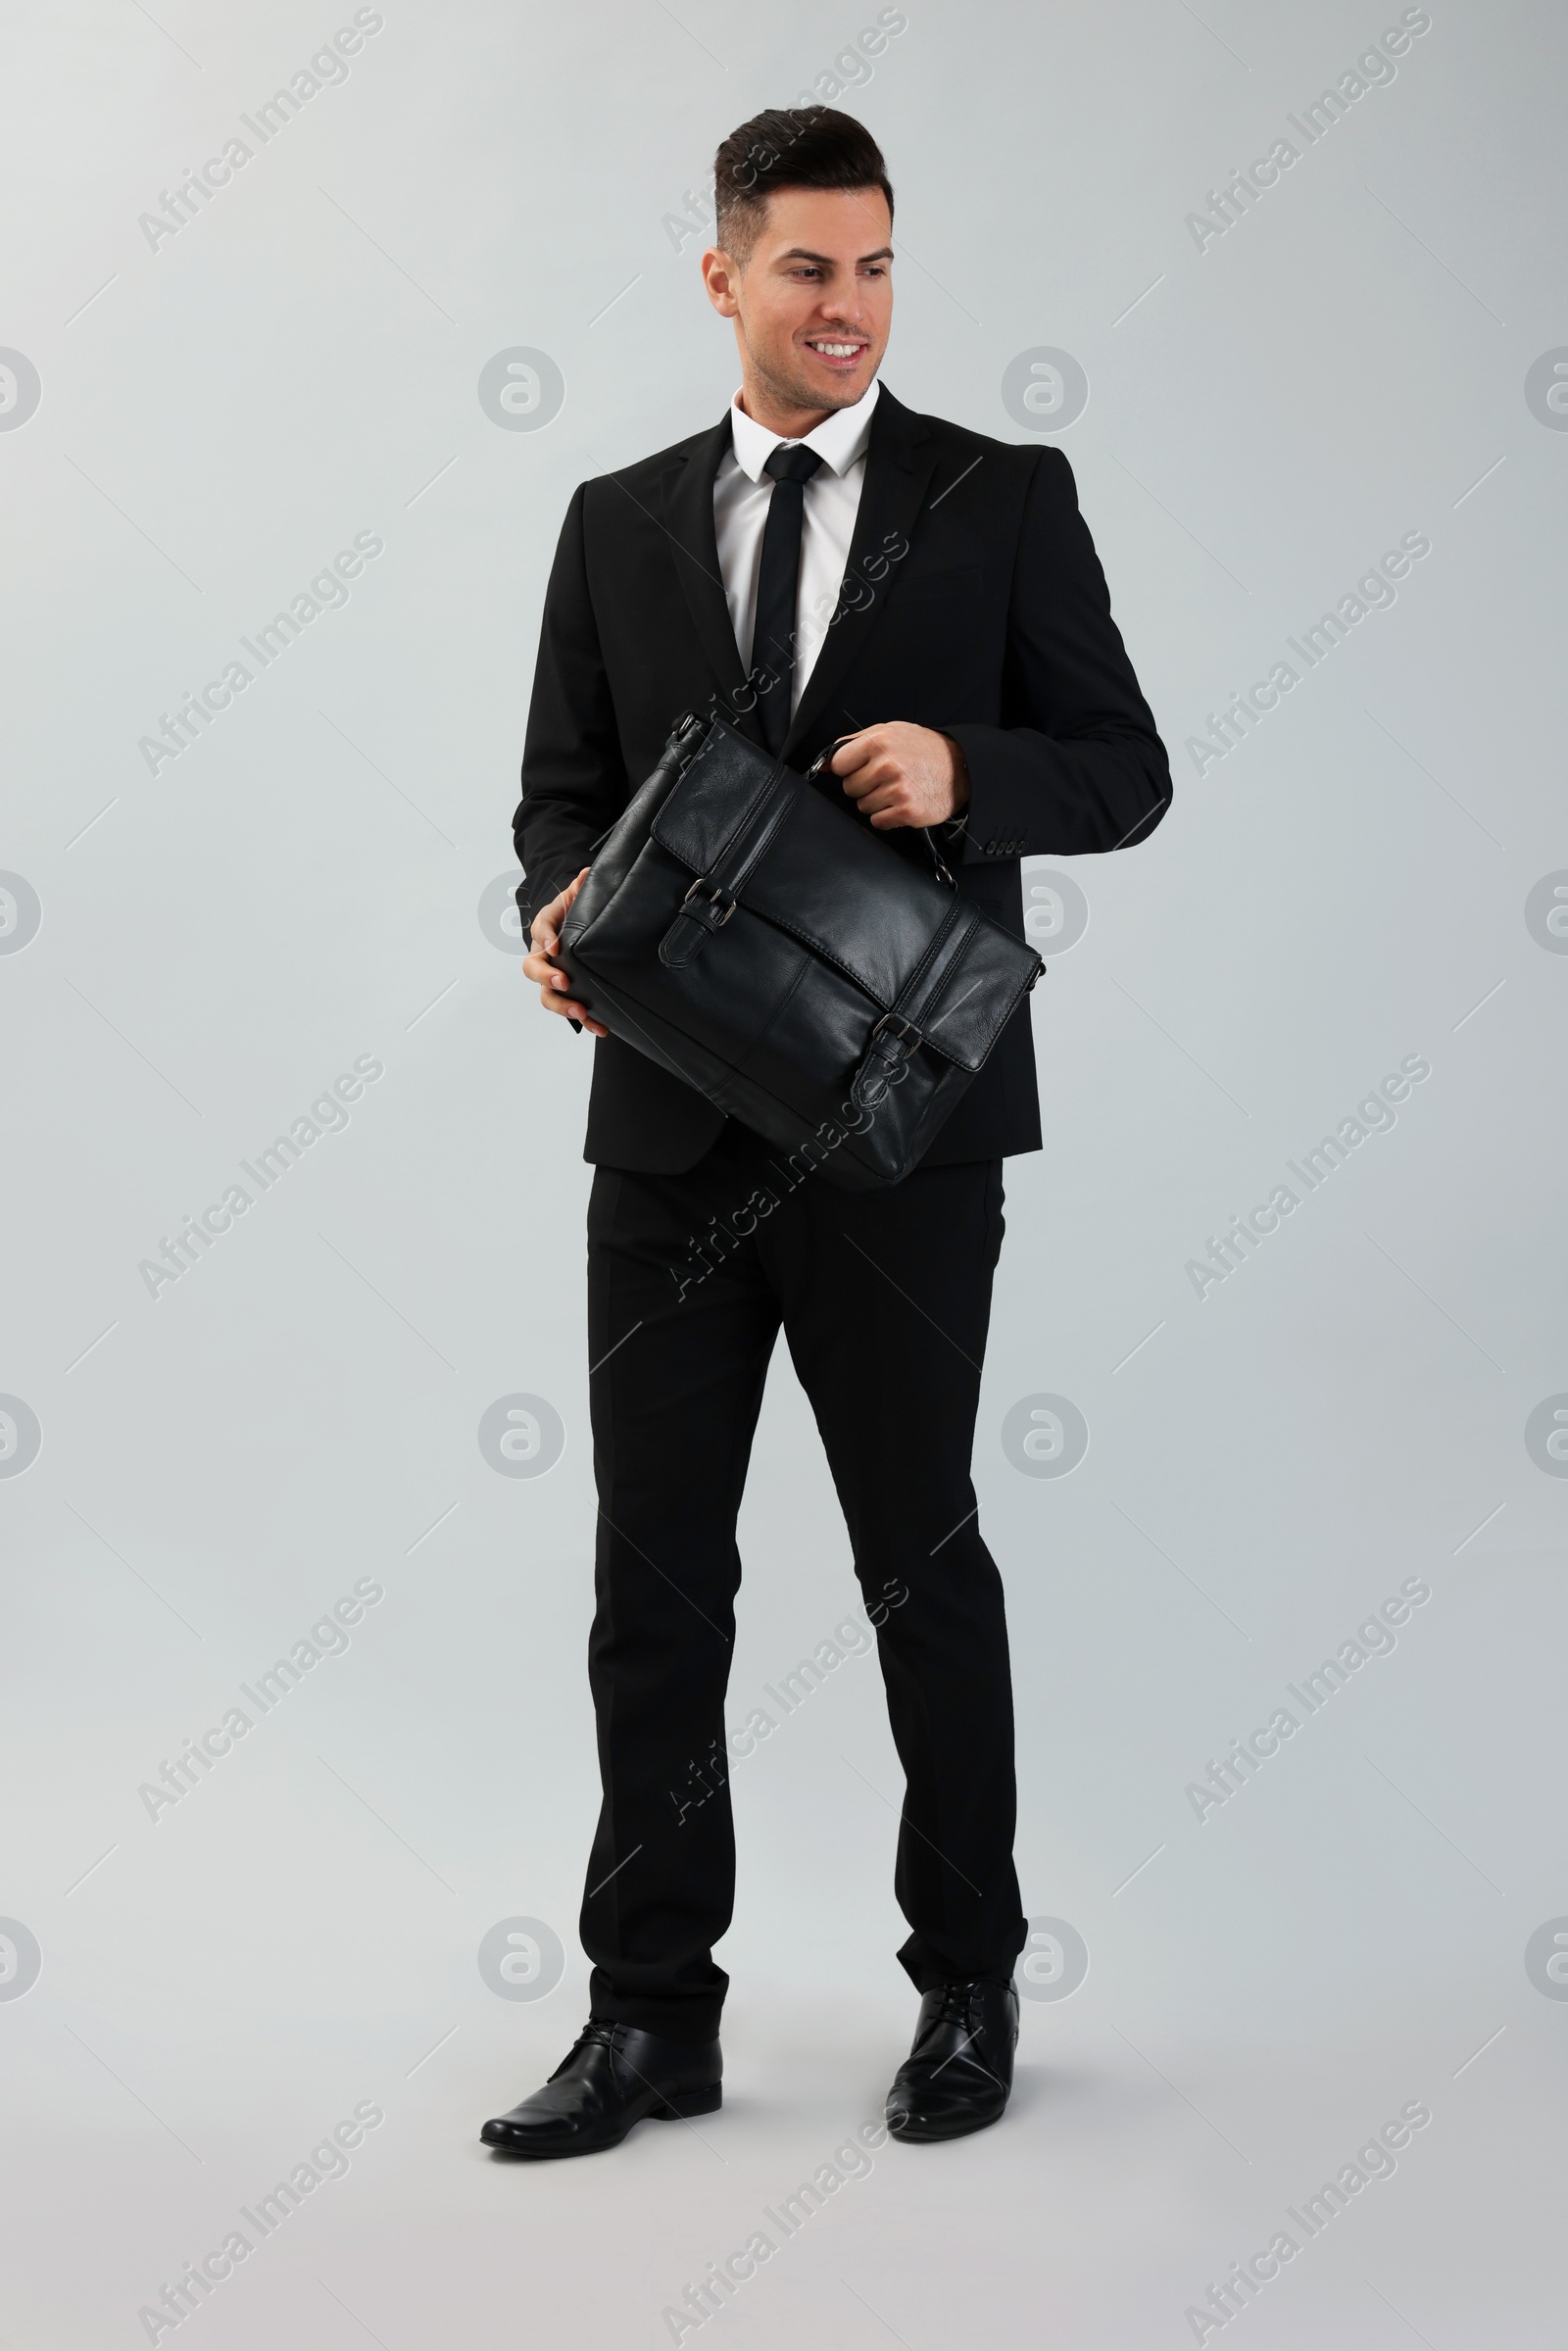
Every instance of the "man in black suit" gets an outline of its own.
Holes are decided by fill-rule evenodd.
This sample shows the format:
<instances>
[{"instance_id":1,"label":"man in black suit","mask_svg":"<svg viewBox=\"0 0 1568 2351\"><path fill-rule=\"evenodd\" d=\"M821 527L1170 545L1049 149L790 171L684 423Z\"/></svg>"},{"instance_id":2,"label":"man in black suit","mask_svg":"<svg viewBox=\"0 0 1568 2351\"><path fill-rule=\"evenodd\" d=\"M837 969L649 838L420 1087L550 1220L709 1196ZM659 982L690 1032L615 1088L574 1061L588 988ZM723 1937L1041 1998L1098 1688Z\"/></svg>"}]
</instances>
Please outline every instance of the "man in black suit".
<instances>
[{"instance_id":1,"label":"man in black suit","mask_svg":"<svg viewBox=\"0 0 1568 2351\"><path fill-rule=\"evenodd\" d=\"M553 950L596 843L655 763L677 711L711 708L800 770L837 744L816 783L906 854L930 831L965 895L1021 936L1020 857L1108 852L1147 837L1171 799L1167 759L1125 654L1064 456L1052 447L1013 447L907 410L877 379L891 320L892 193L878 147L853 118L816 108L764 114L730 135L716 157L717 242L702 261L712 307L734 322L743 385L718 425L574 493L548 586L514 837L533 913L527 972L545 1005L597 1035L585 1156L596 1166L588 1221L590 1386L600 1515L590 1669L604 1794L580 1922L592 1967L590 2023L548 2085L482 2130L487 2144L529 2157L612 2146L639 2119L707 2113L720 2103L719 2014L728 1980L711 1955L731 1917L734 1865L723 1710L740 1570L735 1526L768 1358L781 1326L814 1413L848 1525L906 1784L894 1887L911 1933L898 1954L922 1997L914 2045L888 2097L889 2129L906 2140L956 2136L999 2118L1010 2088L1018 2007L1011 1967L1027 1936L1011 1856L1015 1805L1011 1701L1002 1583L978 1531L969 1461L993 1279L1003 1235L1002 1158L1041 1145L1028 1008L1022 1006L912 1174L877 1194L793 1180L766 1145L587 1016Z\"/></svg>"}]
</instances>

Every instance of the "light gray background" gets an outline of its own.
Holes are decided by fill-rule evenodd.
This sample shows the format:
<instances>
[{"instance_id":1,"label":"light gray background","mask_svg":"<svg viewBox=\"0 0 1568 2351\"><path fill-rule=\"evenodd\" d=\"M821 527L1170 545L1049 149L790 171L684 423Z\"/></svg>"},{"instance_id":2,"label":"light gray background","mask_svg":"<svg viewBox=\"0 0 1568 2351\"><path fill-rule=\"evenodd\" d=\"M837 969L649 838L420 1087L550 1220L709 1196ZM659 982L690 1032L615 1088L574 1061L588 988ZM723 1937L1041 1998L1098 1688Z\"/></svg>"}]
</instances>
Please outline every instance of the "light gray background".
<instances>
[{"instance_id":1,"label":"light gray background","mask_svg":"<svg viewBox=\"0 0 1568 2351\"><path fill-rule=\"evenodd\" d=\"M545 575L572 485L709 423L737 377L678 217L732 123L811 84L878 12L832 5L409 5L177 234L151 248L137 220L313 55L350 10L106 1L12 17L0 154L8 265L0 338L39 371L38 412L0 438L7 520L6 867L37 893L40 929L0 962L7 1053L6 1312L0 1385L38 1416L39 1457L0 1485L7 1561L6 1847L0 1909L38 1938L41 1977L0 2009L11 2269L3 2341L36 2351L146 2341L137 2314L362 2100L386 2121L176 2334L201 2349L670 2341L665 2310L879 2107L913 2020L890 1881L899 1784L873 1663L851 1658L734 1778L742 1855L724 2112L582 2166L499 2169L474 2132L557 2063L586 2007L574 1921L596 1792L584 1672L592 1528L581 1299L587 1043L542 1018L477 907L511 860L509 827ZM1020 352L1064 348L1088 372L1088 408L1061 435L1178 787L1150 846L1074 868L1091 919L1035 998L1047 1149L1014 1163L975 1472L1014 1628L1024 1905L1082 1934L1091 1968L1068 2001L1026 2001L1018 2094L1004 2126L956 2148L883 2148L703 2330L743 2345L988 2342L1138 2351L1196 2340L1188 2311L1410 2099L1433 2121L1234 2324L1253 2346L1559 2346L1566 2007L1526 1976L1526 1940L1568 1908L1560 1731L1568 1486L1526 1450L1526 1417L1568 1386L1561 1285L1563 957L1526 926L1528 893L1568 863L1557 706L1567 439L1526 404L1526 371L1568 339L1561 295L1564 21L1552 7L1433 0L1430 30L1237 225L1200 250L1185 220L1399 17L1377 4L911 5L847 100L883 141L898 193L898 315L885 375L903 400L1014 441L1001 378ZM730 1720L832 1631L857 1594L805 1402L780 1362L758 1440ZM1410 1576L1433 1597L1241 1793L1199 1823L1186 1788ZM151 775L137 742L363 530L385 552L194 745ZM1409 531L1432 553L1241 746L1199 775L1185 742ZM1432 1075L1242 1268L1200 1300L1185 1266L1409 1053ZM152 1298L137 1266L362 1054L386 1074L195 1267ZM385 1599L197 1788L151 1821L137 1789L365 1576ZM1090 1450L1068 1478L1021 1476L1000 1442L1005 1414L1046 1392L1084 1413ZM565 1977L534 2004L497 1998L476 1965L482 1936L521 1915L562 1937ZM560 1412L565 1451L545 1477L497 1476L476 1442L481 1414L519 1392ZM478 402L480 369L515 346L553 358L566 398L544 430L500 430Z\"/></svg>"}]
</instances>

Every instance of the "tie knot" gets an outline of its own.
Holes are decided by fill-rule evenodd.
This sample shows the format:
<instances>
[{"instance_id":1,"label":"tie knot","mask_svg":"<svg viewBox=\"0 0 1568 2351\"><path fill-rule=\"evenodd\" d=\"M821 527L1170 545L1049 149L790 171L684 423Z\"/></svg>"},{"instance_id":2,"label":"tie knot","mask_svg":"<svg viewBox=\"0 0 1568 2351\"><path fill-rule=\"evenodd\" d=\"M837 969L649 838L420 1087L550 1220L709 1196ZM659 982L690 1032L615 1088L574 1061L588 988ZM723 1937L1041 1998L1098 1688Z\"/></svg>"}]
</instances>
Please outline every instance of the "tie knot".
<instances>
[{"instance_id":1,"label":"tie knot","mask_svg":"<svg viewBox=\"0 0 1568 2351\"><path fill-rule=\"evenodd\" d=\"M775 481L787 481L804 486L821 466L823 461L817 453L803 445L790 445L779 443L765 460L763 471Z\"/></svg>"}]
</instances>

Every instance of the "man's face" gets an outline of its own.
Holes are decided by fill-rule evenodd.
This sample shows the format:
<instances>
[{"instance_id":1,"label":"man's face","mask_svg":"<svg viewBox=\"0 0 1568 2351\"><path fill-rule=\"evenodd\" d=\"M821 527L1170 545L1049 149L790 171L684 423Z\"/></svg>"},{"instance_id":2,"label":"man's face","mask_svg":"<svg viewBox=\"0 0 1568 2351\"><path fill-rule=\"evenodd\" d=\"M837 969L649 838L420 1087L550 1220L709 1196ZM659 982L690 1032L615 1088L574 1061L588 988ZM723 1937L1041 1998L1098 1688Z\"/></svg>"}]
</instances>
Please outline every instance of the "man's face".
<instances>
[{"instance_id":1,"label":"man's face","mask_svg":"<svg viewBox=\"0 0 1568 2351\"><path fill-rule=\"evenodd\" d=\"M716 311L733 319L744 369L780 409L823 414L858 402L872 382L887 345L892 312L891 219L883 192L875 187L852 191L783 189L767 199L766 214L744 270L717 248L703 256L705 281Z\"/></svg>"}]
</instances>

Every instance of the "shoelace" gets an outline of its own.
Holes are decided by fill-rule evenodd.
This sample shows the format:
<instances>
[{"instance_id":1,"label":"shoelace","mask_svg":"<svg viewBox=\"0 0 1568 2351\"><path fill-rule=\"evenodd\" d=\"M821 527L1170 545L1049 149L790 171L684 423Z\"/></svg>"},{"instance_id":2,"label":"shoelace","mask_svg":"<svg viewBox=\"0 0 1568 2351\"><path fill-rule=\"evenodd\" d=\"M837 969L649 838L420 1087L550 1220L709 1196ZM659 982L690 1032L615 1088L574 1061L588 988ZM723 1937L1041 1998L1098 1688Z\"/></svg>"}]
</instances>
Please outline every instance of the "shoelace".
<instances>
[{"instance_id":1,"label":"shoelace","mask_svg":"<svg viewBox=\"0 0 1568 2351\"><path fill-rule=\"evenodd\" d=\"M950 1983L942 1987L942 2001L931 2021L933 2026L951 2024L968 2027L972 2000L975 1988L971 1982Z\"/></svg>"},{"instance_id":2,"label":"shoelace","mask_svg":"<svg viewBox=\"0 0 1568 2351\"><path fill-rule=\"evenodd\" d=\"M951 2051L936 2070L938 2076L958 2058L965 2058L991 2080L997 2080L979 2053L973 2004L979 1988L980 1979L950 1983L942 1986L942 1999L921 2037L923 2041L946 2024L962 2028L964 2038L958 2047Z\"/></svg>"},{"instance_id":3,"label":"shoelace","mask_svg":"<svg viewBox=\"0 0 1568 2351\"><path fill-rule=\"evenodd\" d=\"M549 2078L553 2082L570 2066L577 2055L585 2049L597 2046L606 2049L613 2059L616 2049L615 2034L623 2029L617 2021L591 2018L580 2033L567 2055Z\"/></svg>"},{"instance_id":4,"label":"shoelace","mask_svg":"<svg viewBox=\"0 0 1568 2351\"><path fill-rule=\"evenodd\" d=\"M572 2053L589 2045L601 2045L613 2053L616 2033L623 2030L618 2021L591 2018L580 2033Z\"/></svg>"}]
</instances>

